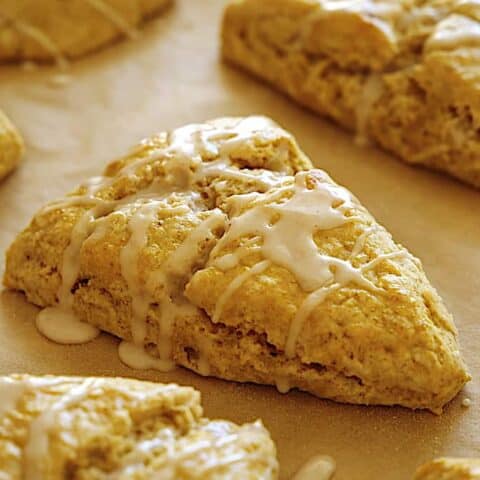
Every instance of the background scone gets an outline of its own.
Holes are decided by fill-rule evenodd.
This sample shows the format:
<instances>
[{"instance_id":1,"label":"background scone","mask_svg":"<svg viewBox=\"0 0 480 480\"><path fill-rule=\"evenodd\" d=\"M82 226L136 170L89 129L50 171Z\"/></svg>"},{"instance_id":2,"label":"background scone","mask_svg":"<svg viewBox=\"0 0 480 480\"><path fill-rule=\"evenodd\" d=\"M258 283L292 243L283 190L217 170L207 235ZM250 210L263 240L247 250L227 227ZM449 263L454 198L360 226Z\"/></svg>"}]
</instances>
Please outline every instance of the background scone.
<instances>
[{"instance_id":1,"label":"background scone","mask_svg":"<svg viewBox=\"0 0 480 480\"><path fill-rule=\"evenodd\" d=\"M7 254L5 286L25 292L29 300L45 308L36 319L40 330L54 339L68 343L68 338L55 338L64 323L77 319L126 339L118 351L125 362L142 346L158 358L155 365L165 370L177 363L200 373L238 381L274 384L283 392L296 387L336 401L364 404L401 405L441 412L443 405L453 398L469 378L458 350L457 335L453 320L423 272L420 262L395 242L350 192L334 183L325 172L313 169L292 136L264 117L218 119L204 124L191 125L148 139L127 157L108 165L104 176L89 180L70 195L43 208L11 246Z\"/></svg>"},{"instance_id":2,"label":"background scone","mask_svg":"<svg viewBox=\"0 0 480 480\"><path fill-rule=\"evenodd\" d=\"M19 162L24 151L24 146L23 141L18 131L5 114L0 109L0 181L15 168Z\"/></svg>"},{"instance_id":3,"label":"background scone","mask_svg":"<svg viewBox=\"0 0 480 480\"><path fill-rule=\"evenodd\" d=\"M480 459L468 458L439 458L419 467L414 477L414 480L480 480Z\"/></svg>"},{"instance_id":4,"label":"background scone","mask_svg":"<svg viewBox=\"0 0 480 480\"><path fill-rule=\"evenodd\" d=\"M63 64L67 58L75 58L95 50L123 36L133 37L136 33L136 28L142 21L167 7L173 0L44 0L40 2L35 0L3 0L0 4L0 62L25 60L54 61Z\"/></svg>"},{"instance_id":5,"label":"background scone","mask_svg":"<svg viewBox=\"0 0 480 480\"><path fill-rule=\"evenodd\" d=\"M332 0L235 0L226 8L223 26L223 57L228 61L245 69L270 83L303 105L327 116L346 128L356 131L359 141L371 139L409 163L419 164L443 171L480 188L480 11L476 2L451 0L371 0L339 2Z\"/></svg>"},{"instance_id":6,"label":"background scone","mask_svg":"<svg viewBox=\"0 0 480 480\"><path fill-rule=\"evenodd\" d=\"M203 416L199 392L191 388L119 378L72 377L13 375L0 378L0 394L3 402L0 408L0 478L11 480L45 478L49 480L78 479L88 480L127 479L145 480L153 478L190 480L197 479L252 479L272 480L278 477L278 466L275 447L268 433L260 421L240 426L224 420L209 420Z\"/></svg>"}]
</instances>

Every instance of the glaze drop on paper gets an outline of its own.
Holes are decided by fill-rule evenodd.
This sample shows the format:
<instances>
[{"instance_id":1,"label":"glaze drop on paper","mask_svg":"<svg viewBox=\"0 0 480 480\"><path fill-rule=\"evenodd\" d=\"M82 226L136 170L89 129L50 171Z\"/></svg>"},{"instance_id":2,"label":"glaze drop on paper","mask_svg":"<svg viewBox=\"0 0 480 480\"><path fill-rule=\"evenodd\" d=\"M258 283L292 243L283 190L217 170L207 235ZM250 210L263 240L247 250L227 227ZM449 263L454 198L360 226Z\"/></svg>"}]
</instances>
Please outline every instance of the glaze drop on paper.
<instances>
[{"instance_id":1,"label":"glaze drop on paper","mask_svg":"<svg viewBox=\"0 0 480 480\"><path fill-rule=\"evenodd\" d=\"M77 344L88 343L99 335L100 331L95 327L84 322L79 321L75 314L71 310L60 307L49 307L40 311L36 318L36 327L45 337L59 344Z\"/></svg>"},{"instance_id":2,"label":"glaze drop on paper","mask_svg":"<svg viewBox=\"0 0 480 480\"><path fill-rule=\"evenodd\" d=\"M314 457L304 464L294 476L292 480L330 480L332 479L336 469L336 464L332 457L320 455Z\"/></svg>"}]
</instances>

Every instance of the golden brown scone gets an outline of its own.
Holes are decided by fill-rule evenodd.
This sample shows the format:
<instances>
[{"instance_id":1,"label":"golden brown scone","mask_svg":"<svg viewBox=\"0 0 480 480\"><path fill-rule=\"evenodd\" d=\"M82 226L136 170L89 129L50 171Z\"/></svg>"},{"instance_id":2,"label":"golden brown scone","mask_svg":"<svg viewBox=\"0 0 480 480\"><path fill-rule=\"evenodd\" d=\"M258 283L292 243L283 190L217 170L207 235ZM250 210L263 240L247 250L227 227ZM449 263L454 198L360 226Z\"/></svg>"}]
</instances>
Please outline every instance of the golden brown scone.
<instances>
[{"instance_id":1,"label":"golden brown scone","mask_svg":"<svg viewBox=\"0 0 480 480\"><path fill-rule=\"evenodd\" d=\"M275 447L268 433L260 421L240 426L226 420L209 420L203 416L199 392L189 387L183 387L173 384L160 384L120 378L75 377L13 375L0 377L0 479L5 480L37 479L54 480L148 480L152 478L187 480L252 479L272 480L277 478L278 468Z\"/></svg>"},{"instance_id":2,"label":"golden brown scone","mask_svg":"<svg viewBox=\"0 0 480 480\"><path fill-rule=\"evenodd\" d=\"M414 477L414 480L480 480L480 459L466 458L439 458L425 464L418 468Z\"/></svg>"},{"instance_id":3,"label":"golden brown scone","mask_svg":"<svg viewBox=\"0 0 480 480\"><path fill-rule=\"evenodd\" d=\"M234 0L227 6L223 22L222 53L225 60L244 69L265 80L303 105L334 120L347 129L356 131L360 143L371 139L409 163L422 165L446 172L476 187L480 186L480 16L477 3L464 0L371 0L337 2L333 0Z\"/></svg>"},{"instance_id":4,"label":"golden brown scone","mask_svg":"<svg viewBox=\"0 0 480 480\"><path fill-rule=\"evenodd\" d=\"M40 2L33 0L3 0L0 4L0 62L29 60L42 61L55 61L61 64L65 64L66 59L78 57L93 51L123 36L135 37L136 29L145 19L166 8L173 0L44 0Z\"/></svg>"},{"instance_id":5,"label":"golden brown scone","mask_svg":"<svg viewBox=\"0 0 480 480\"><path fill-rule=\"evenodd\" d=\"M0 181L11 172L18 164L24 151L24 146L23 141L18 131L5 114L0 109Z\"/></svg>"},{"instance_id":6,"label":"golden brown scone","mask_svg":"<svg viewBox=\"0 0 480 480\"><path fill-rule=\"evenodd\" d=\"M57 331L73 316L145 348L158 358L159 369L177 363L200 373L238 381L274 384L282 391L297 387L322 397L350 403L400 405L440 412L470 378L458 350L456 328L441 299L426 278L420 262L395 242L349 191L335 184L324 171L314 170L291 136L264 116L239 119L229 118L188 126L150 138L125 158L108 165L104 176L91 179L69 196L42 209L8 250L4 285L25 292L29 300L44 308L36 322L42 332L58 341L69 343L69 330L63 337ZM132 346L123 342L119 352L124 361L140 364L127 358Z\"/></svg>"}]
</instances>

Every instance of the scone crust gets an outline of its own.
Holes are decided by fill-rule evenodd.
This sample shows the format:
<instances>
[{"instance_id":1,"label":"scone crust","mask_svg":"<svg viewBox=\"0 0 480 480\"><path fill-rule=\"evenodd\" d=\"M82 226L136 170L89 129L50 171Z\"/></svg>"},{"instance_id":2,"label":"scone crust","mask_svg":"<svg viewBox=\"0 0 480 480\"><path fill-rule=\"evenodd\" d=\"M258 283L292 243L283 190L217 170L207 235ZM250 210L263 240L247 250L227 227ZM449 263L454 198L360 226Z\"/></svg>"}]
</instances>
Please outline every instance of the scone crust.
<instances>
[{"instance_id":1,"label":"scone crust","mask_svg":"<svg viewBox=\"0 0 480 480\"><path fill-rule=\"evenodd\" d=\"M2 415L0 419L0 473L12 480L47 475L50 480L61 480L65 478L79 478L87 480L106 480L113 475L120 480L147 480L157 475L186 480L202 478L212 480L220 478L273 480L277 478L278 468L275 447L268 433L259 421L241 426L225 420L209 420L203 416L199 392L189 387L154 383L122 378L112 378L12 375L0 378L0 389L8 406L2 405Z\"/></svg>"},{"instance_id":2,"label":"scone crust","mask_svg":"<svg viewBox=\"0 0 480 480\"><path fill-rule=\"evenodd\" d=\"M166 9L174 0L144 0L132 2L128 0L47 0L40 3L33 0L5 0L0 7L0 62L13 62L29 60L50 62L55 61L61 64L65 64L66 59L79 57L94 51L123 36L134 36L136 28L146 19Z\"/></svg>"},{"instance_id":3,"label":"scone crust","mask_svg":"<svg viewBox=\"0 0 480 480\"><path fill-rule=\"evenodd\" d=\"M476 187L480 187L480 138L479 134L480 108L479 46L478 35L480 16L473 3L444 0L429 2L423 0L343 2L339 8L331 1L283 0L278 2L268 1L259 3L252 0L243 0L229 3L225 11L222 34L222 56L227 62L240 67L266 81L304 106L330 118L344 127L356 132L358 140L364 144L369 138L407 162L446 172ZM466 33L455 36L456 31Z\"/></svg>"},{"instance_id":4,"label":"scone crust","mask_svg":"<svg viewBox=\"0 0 480 480\"><path fill-rule=\"evenodd\" d=\"M24 152L24 145L22 137L16 128L4 113L0 109L0 180L7 176L19 163Z\"/></svg>"},{"instance_id":5,"label":"scone crust","mask_svg":"<svg viewBox=\"0 0 480 480\"><path fill-rule=\"evenodd\" d=\"M445 457L443 458L439 458L425 464L418 468L414 477L414 480L476 480L480 479L480 459L470 458L453 458Z\"/></svg>"}]
</instances>

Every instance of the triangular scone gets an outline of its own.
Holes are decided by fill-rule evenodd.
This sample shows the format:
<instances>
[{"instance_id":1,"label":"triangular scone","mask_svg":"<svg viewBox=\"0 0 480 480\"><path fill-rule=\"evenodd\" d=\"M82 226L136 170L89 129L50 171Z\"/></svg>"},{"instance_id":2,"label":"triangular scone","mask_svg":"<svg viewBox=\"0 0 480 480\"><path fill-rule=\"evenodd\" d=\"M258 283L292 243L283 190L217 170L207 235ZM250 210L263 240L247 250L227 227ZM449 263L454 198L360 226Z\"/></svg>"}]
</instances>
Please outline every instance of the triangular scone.
<instances>
[{"instance_id":1,"label":"triangular scone","mask_svg":"<svg viewBox=\"0 0 480 480\"><path fill-rule=\"evenodd\" d=\"M440 0L368 0L348 1L326 0L234 0L227 7L223 21L222 54L226 60L265 80L303 105L332 119L349 130L356 131L358 140L363 143L371 139L409 163L422 165L446 172L476 187L480 187L480 11L476 1Z\"/></svg>"},{"instance_id":2,"label":"triangular scone","mask_svg":"<svg viewBox=\"0 0 480 480\"><path fill-rule=\"evenodd\" d=\"M24 60L55 61L61 65L66 64L66 59L78 57L95 50L123 36L134 38L137 33L136 28L146 19L170 5L173 0L143 0L139 1L117 0L70 0L66 1L54 0L3 0L0 5L0 61L20 61Z\"/></svg>"},{"instance_id":3,"label":"triangular scone","mask_svg":"<svg viewBox=\"0 0 480 480\"><path fill-rule=\"evenodd\" d=\"M480 459L472 458L439 458L425 464L418 468L414 477L414 480L480 480Z\"/></svg>"},{"instance_id":4,"label":"triangular scone","mask_svg":"<svg viewBox=\"0 0 480 480\"><path fill-rule=\"evenodd\" d=\"M455 327L439 296L427 280L419 261L396 243L347 190L335 184L323 171L314 169L289 134L262 116L239 119L221 119L164 133L147 140L127 158L110 164L104 176L93 178L68 197L43 208L7 252L5 286L25 292L29 300L43 307L54 306L40 313L36 325L51 338L68 343L70 332L65 326L73 316L147 349L159 357L156 367L167 368L175 363L204 374L233 380L275 384L283 391L295 387L338 401L365 404L401 405L439 412L469 378L459 354ZM143 361L132 360L133 345L122 343L119 351L123 360L139 366Z\"/></svg>"},{"instance_id":5,"label":"triangular scone","mask_svg":"<svg viewBox=\"0 0 480 480\"><path fill-rule=\"evenodd\" d=\"M18 164L24 152L24 143L19 133L15 127L0 109L0 180L9 174Z\"/></svg>"},{"instance_id":6,"label":"triangular scone","mask_svg":"<svg viewBox=\"0 0 480 480\"><path fill-rule=\"evenodd\" d=\"M222 420L209 420L203 416L199 393L192 388L169 384L162 384L119 378L72 377L12 375L0 378L0 478L7 480L36 479L60 480L69 479L98 480L148 480L155 478L170 480L258 479L273 480L277 478L278 470L275 447L268 433L259 421L241 426Z\"/></svg>"}]
</instances>

